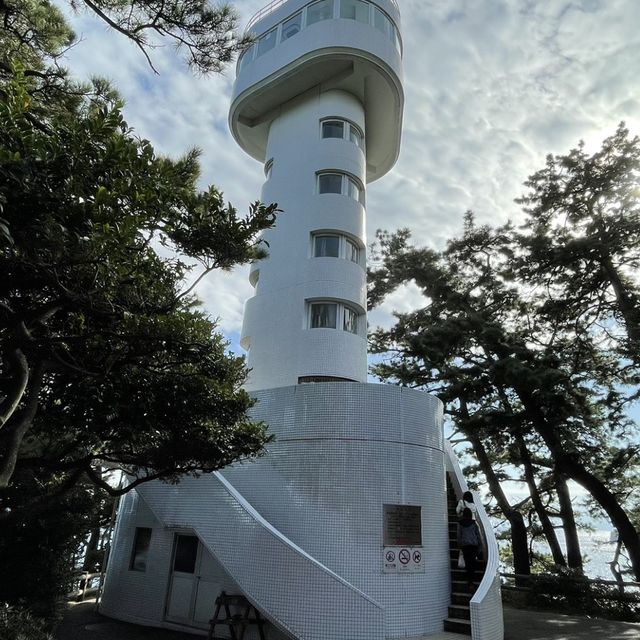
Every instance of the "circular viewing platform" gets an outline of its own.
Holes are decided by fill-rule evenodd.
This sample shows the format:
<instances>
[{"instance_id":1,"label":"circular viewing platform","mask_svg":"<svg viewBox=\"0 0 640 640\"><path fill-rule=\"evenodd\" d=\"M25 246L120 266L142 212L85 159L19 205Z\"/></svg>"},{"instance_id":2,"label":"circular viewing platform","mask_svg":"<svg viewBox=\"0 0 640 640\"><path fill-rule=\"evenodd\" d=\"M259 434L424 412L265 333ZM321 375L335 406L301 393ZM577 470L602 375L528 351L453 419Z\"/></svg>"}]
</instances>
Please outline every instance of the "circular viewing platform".
<instances>
[{"instance_id":1,"label":"circular viewing platform","mask_svg":"<svg viewBox=\"0 0 640 640\"><path fill-rule=\"evenodd\" d=\"M400 16L396 0L274 0L255 15L247 27L255 36L255 43L243 53L238 61L229 118L230 128L235 139L246 152L260 162L264 162L270 122L278 116L283 105L308 94L340 89L354 95L363 105L366 116L366 178L368 183L383 176L394 165L399 153L404 99L402 84L402 45L399 28Z\"/></svg>"}]
</instances>

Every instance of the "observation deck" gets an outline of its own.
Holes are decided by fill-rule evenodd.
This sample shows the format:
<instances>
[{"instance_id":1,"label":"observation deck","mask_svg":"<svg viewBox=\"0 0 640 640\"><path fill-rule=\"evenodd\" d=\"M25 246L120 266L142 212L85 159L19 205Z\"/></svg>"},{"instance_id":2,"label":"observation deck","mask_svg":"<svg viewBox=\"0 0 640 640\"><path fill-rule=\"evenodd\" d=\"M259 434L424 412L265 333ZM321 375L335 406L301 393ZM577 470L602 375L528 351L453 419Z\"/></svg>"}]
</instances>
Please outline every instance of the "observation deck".
<instances>
[{"instance_id":1,"label":"observation deck","mask_svg":"<svg viewBox=\"0 0 640 640\"><path fill-rule=\"evenodd\" d=\"M275 0L263 8L250 20L247 29L255 35L256 41L238 60L229 118L230 129L236 141L248 154L260 162L264 162L270 123L278 116L284 104L313 92L340 90L354 95L363 106L366 116L367 143L366 148L366 181L370 182L381 177L391 169L399 154L404 98L402 83L402 43L400 33L400 14L395 0Z\"/></svg>"}]
</instances>

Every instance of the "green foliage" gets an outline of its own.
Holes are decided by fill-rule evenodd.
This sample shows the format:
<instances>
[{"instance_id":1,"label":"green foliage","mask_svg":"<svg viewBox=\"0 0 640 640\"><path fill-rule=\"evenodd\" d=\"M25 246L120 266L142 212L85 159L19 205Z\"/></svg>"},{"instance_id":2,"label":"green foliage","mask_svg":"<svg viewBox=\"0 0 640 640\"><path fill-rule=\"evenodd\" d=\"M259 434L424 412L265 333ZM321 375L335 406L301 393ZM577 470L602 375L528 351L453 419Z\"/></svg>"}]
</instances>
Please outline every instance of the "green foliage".
<instances>
[{"instance_id":1,"label":"green foliage","mask_svg":"<svg viewBox=\"0 0 640 640\"><path fill-rule=\"evenodd\" d=\"M0 603L0 636L5 640L53 640L53 636L46 630L47 626L47 621L36 617L29 611L25 608L17 606L11 606Z\"/></svg>"},{"instance_id":2,"label":"green foliage","mask_svg":"<svg viewBox=\"0 0 640 640\"><path fill-rule=\"evenodd\" d=\"M236 32L238 17L235 11L227 4L214 4L208 0L181 0L177 2L167 2L163 0L127 0L115 2L111 0L67 0L74 9L86 8L106 22L110 27L127 37L139 47L152 67L148 51L154 47L154 38L163 38L184 54L184 58L189 66L202 73L220 72L233 55L246 47L250 39Z\"/></svg>"},{"instance_id":3,"label":"green foliage","mask_svg":"<svg viewBox=\"0 0 640 640\"><path fill-rule=\"evenodd\" d=\"M18 60L32 72L46 73L46 59L55 60L75 39L75 35L66 22L60 10L48 0L4 0L0 5L0 16L2 16L2 29L0 29L0 64L5 70Z\"/></svg>"},{"instance_id":4,"label":"green foliage","mask_svg":"<svg viewBox=\"0 0 640 640\"><path fill-rule=\"evenodd\" d=\"M241 389L246 373L243 359L226 354L228 346L191 292L200 280L216 269L226 270L266 255L259 234L274 224L276 207L254 203L242 217L214 186L201 191L197 150L177 160L157 156L149 141L138 138L122 118L122 100L106 81L97 79L84 86L70 79L58 60L75 37L57 7L45 0L0 0L0 373L0 600L28 607L31 613L11 607L0 612L0 635L4 638L45 638L44 626L55 622L61 600L70 590L74 577L73 555L105 522L109 494L117 495L153 478L176 483L183 475L218 469L239 459L259 455L270 438L265 425L249 420L247 412L254 401ZM202 72L217 71L248 41L235 35L236 16L227 6L215 7L203 0L173 2L69 0L75 9L86 8L138 45L151 64L148 52L163 38L184 51L189 65ZM125 470L129 484L115 488L113 470ZM86 566L95 567L98 556L87 557Z\"/></svg>"},{"instance_id":5,"label":"green foliage","mask_svg":"<svg viewBox=\"0 0 640 640\"><path fill-rule=\"evenodd\" d=\"M57 495L63 483L63 479L58 473L47 477L42 473L36 475L27 470L20 470L6 494L6 503L18 516L3 523L0 539L0 562L3 577L0 583L0 602L24 603L32 614L47 621L50 626L60 618L67 594L71 592L74 584L76 568L72 559L91 529L105 525L111 508L111 500L105 499L104 494L85 482L79 483L64 493ZM49 496L39 510L22 507L42 501L43 493Z\"/></svg>"},{"instance_id":6,"label":"green foliage","mask_svg":"<svg viewBox=\"0 0 640 640\"><path fill-rule=\"evenodd\" d=\"M640 593L630 593L620 594L616 587L583 580L568 580L562 575L543 574L545 575L536 575L534 579L529 580L530 590L527 594L527 601L528 606L569 614L581 613L579 614L632 622L640 622Z\"/></svg>"},{"instance_id":7,"label":"green foliage","mask_svg":"<svg viewBox=\"0 0 640 640\"><path fill-rule=\"evenodd\" d=\"M141 480L157 477L175 480L181 473L218 469L240 456L257 454L268 439L263 428L245 419L251 398L238 388L246 376L242 360L225 355L226 344L205 314L192 308L194 300L181 289L183 276L192 268L179 255L201 264L204 273L252 260L264 253L256 234L273 223L275 207L255 204L246 218L239 218L214 187L202 193L196 190L198 171L195 152L175 161L156 156L149 142L135 138L123 119L117 103L86 100L71 112L58 112L42 121L32 114L25 84L19 77L8 85L0 105L0 127L6 132L0 145L0 198L8 232L0 259L0 311L4 323L0 337L5 357L0 384L5 398L11 398L20 370L10 358L17 348L33 371L42 370L43 390L37 399L39 409L28 438L21 444L19 464L31 468L48 468L71 474L80 471L105 487L95 470L100 465L124 469ZM178 257L162 258L153 248L158 241L176 249ZM6 443L19 429L19 411L4 429Z\"/></svg>"},{"instance_id":8,"label":"green foliage","mask_svg":"<svg viewBox=\"0 0 640 640\"><path fill-rule=\"evenodd\" d=\"M640 289L636 275L640 266L640 143L638 137L632 138L622 123L615 134L603 142L602 149L591 156L585 153L583 144L564 156L549 156L545 168L531 176L525 184L530 191L517 202L523 204L527 217L526 232L518 238L524 251L519 267L520 276L548 288L542 312L570 324L578 316L585 322L615 329L607 334L623 356L640 363Z\"/></svg>"},{"instance_id":9,"label":"green foliage","mask_svg":"<svg viewBox=\"0 0 640 640\"><path fill-rule=\"evenodd\" d=\"M575 523L566 489L567 477L586 488L619 531L631 558L635 574L640 577L640 540L634 524L639 457L635 424L628 410L638 398L639 369L637 331L639 284L636 270L640 233L640 143L621 126L594 156L587 156L581 147L565 156L549 157L546 168L528 179L529 194L521 199L527 217L524 229L478 227L468 212L462 237L452 239L442 253L410 245L408 230L377 235L381 267L370 274L370 304L376 304L397 287L412 280L424 293L424 307L396 316L396 323L389 331L377 330L371 336L372 351L386 355L373 369L381 378L435 392L446 404L459 439L470 441L493 495L513 528L521 525L521 513L528 513L530 536L544 531L551 546L554 533L546 518L560 518L567 531L575 533ZM529 486L531 504L510 505L499 484L502 474L514 475L514 467L520 471L514 478Z\"/></svg>"}]
</instances>

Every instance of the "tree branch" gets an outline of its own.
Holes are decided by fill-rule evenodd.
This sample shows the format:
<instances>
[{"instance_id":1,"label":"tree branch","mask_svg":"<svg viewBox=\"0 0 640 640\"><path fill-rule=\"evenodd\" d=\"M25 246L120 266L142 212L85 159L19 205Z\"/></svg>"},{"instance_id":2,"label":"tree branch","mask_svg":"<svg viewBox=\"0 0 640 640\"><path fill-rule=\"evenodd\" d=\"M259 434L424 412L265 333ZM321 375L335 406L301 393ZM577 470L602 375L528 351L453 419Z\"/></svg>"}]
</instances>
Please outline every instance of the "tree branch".
<instances>
[{"instance_id":1,"label":"tree branch","mask_svg":"<svg viewBox=\"0 0 640 640\"><path fill-rule=\"evenodd\" d=\"M16 370L13 377L15 381L15 387L13 393L11 394L0 403L0 429L2 429L7 422L12 416L19 405L25 392L29 379L29 368L27 360L23 353L20 349L15 349L8 354L6 360L14 366Z\"/></svg>"},{"instance_id":2,"label":"tree branch","mask_svg":"<svg viewBox=\"0 0 640 640\"><path fill-rule=\"evenodd\" d=\"M25 435L31 426L39 404L39 397L44 379L45 367L44 362L38 362L34 367L30 385L27 394L24 408L20 413L13 416L15 421L8 425L4 434L6 447L0 463L0 488L6 488L14 472L21 443Z\"/></svg>"},{"instance_id":3,"label":"tree branch","mask_svg":"<svg viewBox=\"0 0 640 640\"><path fill-rule=\"evenodd\" d=\"M154 66L145 48L140 39L131 34L132 33L123 28L102 11L90 0L83 0L86 5L108 24L117 31L122 34L135 43L142 52L146 59L148 64L155 74L159 75L159 73Z\"/></svg>"}]
</instances>

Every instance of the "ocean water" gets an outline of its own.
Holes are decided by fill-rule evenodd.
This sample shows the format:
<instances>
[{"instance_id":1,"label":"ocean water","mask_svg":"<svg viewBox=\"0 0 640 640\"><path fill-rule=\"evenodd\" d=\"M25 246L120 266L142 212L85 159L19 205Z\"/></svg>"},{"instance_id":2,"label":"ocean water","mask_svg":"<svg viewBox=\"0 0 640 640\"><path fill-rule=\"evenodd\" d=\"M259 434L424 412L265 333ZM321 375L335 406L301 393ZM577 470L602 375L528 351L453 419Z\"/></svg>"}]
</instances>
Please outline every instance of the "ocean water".
<instances>
[{"instance_id":1,"label":"ocean water","mask_svg":"<svg viewBox=\"0 0 640 640\"><path fill-rule=\"evenodd\" d=\"M579 533L579 537L582 553L585 560L585 572L588 577L593 578L598 578L610 580L614 579L609 563L613 560L617 544L614 542L610 542L611 531L597 530L592 532L583 532ZM621 556L619 560L621 566L624 566L624 557Z\"/></svg>"},{"instance_id":2,"label":"ocean water","mask_svg":"<svg viewBox=\"0 0 640 640\"><path fill-rule=\"evenodd\" d=\"M585 574L590 578L596 578L608 580L615 580L614 576L611 571L609 563L613 560L616 548L615 534L608 530L597 529L592 531L582 531L578 534L584 562ZM541 553L549 553L548 546L542 542L534 544L534 549ZM560 529L556 532L564 549L564 540ZM622 554L619 559L620 567L625 568L625 558ZM512 567L505 567L507 573L512 572ZM501 541L501 545L509 546L507 541ZM625 581L629 581L631 577L625 576Z\"/></svg>"}]
</instances>

